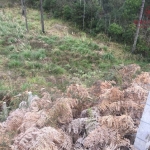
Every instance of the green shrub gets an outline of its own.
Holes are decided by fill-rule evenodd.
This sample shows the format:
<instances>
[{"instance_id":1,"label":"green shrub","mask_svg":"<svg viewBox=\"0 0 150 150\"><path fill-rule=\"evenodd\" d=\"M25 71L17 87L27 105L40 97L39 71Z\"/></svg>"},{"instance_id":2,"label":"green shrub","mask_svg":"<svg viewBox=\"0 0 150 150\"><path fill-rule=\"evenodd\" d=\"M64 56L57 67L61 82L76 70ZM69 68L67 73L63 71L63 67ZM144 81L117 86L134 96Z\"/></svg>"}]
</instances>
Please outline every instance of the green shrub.
<instances>
[{"instance_id":1,"label":"green shrub","mask_svg":"<svg viewBox=\"0 0 150 150\"><path fill-rule=\"evenodd\" d=\"M123 34L123 39L125 42L131 44L129 43L133 43L134 37L135 31L136 33L136 28L135 24L130 24L125 28L125 32Z\"/></svg>"},{"instance_id":2,"label":"green shrub","mask_svg":"<svg viewBox=\"0 0 150 150\"><path fill-rule=\"evenodd\" d=\"M10 60L7 65L9 68L14 68L21 67L23 65L21 61L17 60L13 60L15 59L11 60Z\"/></svg>"},{"instance_id":3,"label":"green shrub","mask_svg":"<svg viewBox=\"0 0 150 150\"><path fill-rule=\"evenodd\" d=\"M105 54L103 54L102 58L105 60L110 60L111 61L115 60L115 58L113 54L111 53L113 52L109 52Z\"/></svg>"},{"instance_id":4,"label":"green shrub","mask_svg":"<svg viewBox=\"0 0 150 150\"><path fill-rule=\"evenodd\" d=\"M31 59L32 55L32 52L30 50L26 50L22 52L22 56L26 59Z\"/></svg>"},{"instance_id":5,"label":"green shrub","mask_svg":"<svg viewBox=\"0 0 150 150\"><path fill-rule=\"evenodd\" d=\"M9 37L11 38L8 38L7 42L8 40L8 44L16 43L17 39L13 37Z\"/></svg>"},{"instance_id":6,"label":"green shrub","mask_svg":"<svg viewBox=\"0 0 150 150\"><path fill-rule=\"evenodd\" d=\"M108 31L110 35L111 36L113 36L111 37L115 39L115 40L119 39L123 32L123 28L117 24L115 23L113 23L109 26Z\"/></svg>"},{"instance_id":7,"label":"green shrub","mask_svg":"<svg viewBox=\"0 0 150 150\"><path fill-rule=\"evenodd\" d=\"M20 57L19 53L14 53L10 55L9 58L12 59L18 60L22 58Z\"/></svg>"},{"instance_id":8,"label":"green shrub","mask_svg":"<svg viewBox=\"0 0 150 150\"><path fill-rule=\"evenodd\" d=\"M143 56L148 58L150 55L150 48L147 44L143 39L139 39L136 47L136 53L139 53L143 55Z\"/></svg>"},{"instance_id":9,"label":"green shrub","mask_svg":"<svg viewBox=\"0 0 150 150\"><path fill-rule=\"evenodd\" d=\"M26 50L22 52L22 56L27 60L40 60L46 57L46 54L45 49L39 49L36 51Z\"/></svg>"},{"instance_id":10,"label":"green shrub","mask_svg":"<svg viewBox=\"0 0 150 150\"><path fill-rule=\"evenodd\" d=\"M32 58L38 60L40 60L46 57L45 50L46 49L40 49L36 51L33 51L32 54Z\"/></svg>"},{"instance_id":11,"label":"green shrub","mask_svg":"<svg viewBox=\"0 0 150 150\"><path fill-rule=\"evenodd\" d=\"M46 65L45 67L46 71L52 74L57 74L55 75L63 74L67 71L66 70L60 66L57 65L52 63L53 64Z\"/></svg>"},{"instance_id":12,"label":"green shrub","mask_svg":"<svg viewBox=\"0 0 150 150\"><path fill-rule=\"evenodd\" d=\"M30 69L39 69L43 68L43 64L38 62L32 62L26 61L25 66L25 68Z\"/></svg>"},{"instance_id":13,"label":"green shrub","mask_svg":"<svg viewBox=\"0 0 150 150\"><path fill-rule=\"evenodd\" d=\"M13 45L11 45L7 47L8 52L9 51L13 51L15 48L15 46Z\"/></svg>"},{"instance_id":14,"label":"green shrub","mask_svg":"<svg viewBox=\"0 0 150 150\"><path fill-rule=\"evenodd\" d=\"M63 15L64 19L69 20L71 19L72 15L72 11L71 7L70 7L67 5L66 4L63 8Z\"/></svg>"}]
</instances>

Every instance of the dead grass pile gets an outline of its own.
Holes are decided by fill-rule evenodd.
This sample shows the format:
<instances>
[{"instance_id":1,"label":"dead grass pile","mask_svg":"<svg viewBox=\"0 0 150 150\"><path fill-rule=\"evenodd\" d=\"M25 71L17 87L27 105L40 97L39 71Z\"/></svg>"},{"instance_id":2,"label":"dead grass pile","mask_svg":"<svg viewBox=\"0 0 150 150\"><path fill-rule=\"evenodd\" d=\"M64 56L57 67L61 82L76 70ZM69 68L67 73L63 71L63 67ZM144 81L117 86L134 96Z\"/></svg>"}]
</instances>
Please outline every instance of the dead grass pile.
<instances>
[{"instance_id":1,"label":"dead grass pile","mask_svg":"<svg viewBox=\"0 0 150 150\"><path fill-rule=\"evenodd\" d=\"M123 134L123 136L128 133L132 133L130 132L134 133L135 132L135 128L133 119L129 116L125 115L119 116L114 116L110 115L108 116L104 116L99 119L100 124L103 125L107 126L109 128L114 128L114 130L116 130L121 134Z\"/></svg>"},{"instance_id":2,"label":"dead grass pile","mask_svg":"<svg viewBox=\"0 0 150 150\"><path fill-rule=\"evenodd\" d=\"M45 127L41 129L39 129L35 127L31 127L24 133L22 133L15 138L14 140L14 144L12 146L12 150L23 150L27 149L34 150L71 150L72 144L69 136L68 136L63 132L55 129L51 127Z\"/></svg>"},{"instance_id":3,"label":"dead grass pile","mask_svg":"<svg viewBox=\"0 0 150 150\"><path fill-rule=\"evenodd\" d=\"M133 81L131 85L128 89L126 89L124 93L125 93L125 99L131 100L134 101L139 104L144 104L142 103L146 102L147 96L150 89L150 73L145 72L143 73L142 73L136 77Z\"/></svg>"},{"instance_id":4,"label":"dead grass pile","mask_svg":"<svg viewBox=\"0 0 150 150\"><path fill-rule=\"evenodd\" d=\"M6 131L14 131L14 132L18 130L18 129L21 125L23 122L24 117L26 112L26 110L16 109L15 111L11 112L6 121L2 123L3 129L4 127Z\"/></svg>"},{"instance_id":5,"label":"dead grass pile","mask_svg":"<svg viewBox=\"0 0 150 150\"><path fill-rule=\"evenodd\" d=\"M69 97L73 97L77 98L84 99L90 98L90 96L87 88L83 87L82 85L76 84L71 84L67 89L67 96Z\"/></svg>"},{"instance_id":6,"label":"dead grass pile","mask_svg":"<svg viewBox=\"0 0 150 150\"><path fill-rule=\"evenodd\" d=\"M24 117L22 124L20 125L19 130L20 132L24 132L31 127L39 127L39 128L43 127L46 123L48 117L46 113L47 112L41 111L37 112L27 112Z\"/></svg>"},{"instance_id":7,"label":"dead grass pile","mask_svg":"<svg viewBox=\"0 0 150 150\"><path fill-rule=\"evenodd\" d=\"M107 146L111 145L113 142L113 145L118 145L115 147L120 148L118 147L123 146L130 147L130 143L129 140L126 139L122 139L120 134L115 130L111 128L107 128L106 126L100 126L98 127L94 130L90 132L88 136L84 139L83 144L84 147L89 149L96 150L104 148Z\"/></svg>"},{"instance_id":8,"label":"dead grass pile","mask_svg":"<svg viewBox=\"0 0 150 150\"><path fill-rule=\"evenodd\" d=\"M125 88L129 87L132 81L132 78L136 77L137 73L140 72L141 69L139 65L135 64L129 64L131 65L123 66L121 69L117 70L117 76L122 83L122 87Z\"/></svg>"},{"instance_id":9,"label":"dead grass pile","mask_svg":"<svg viewBox=\"0 0 150 150\"><path fill-rule=\"evenodd\" d=\"M97 96L95 97L99 97L101 94L105 93L105 91L112 88L112 83L107 81L103 81L105 82L99 80L97 81L96 81L90 89L92 95Z\"/></svg>"},{"instance_id":10,"label":"dead grass pile","mask_svg":"<svg viewBox=\"0 0 150 150\"><path fill-rule=\"evenodd\" d=\"M150 73L145 73L143 72L134 79L130 79L131 83L123 90L116 86L114 82L103 81L98 81L90 88L85 88L84 86L76 84L71 84L67 89L65 94L62 95L65 97L58 98L53 102L49 93L44 91L41 98L34 96L26 101L22 101L19 106L19 108L11 112L5 122L0 123L0 134L2 135L0 138L0 144L6 141L12 150L26 150L24 149L37 150L75 150L110 150L129 149L134 150L133 145L134 140L130 139L135 133L139 123L148 94L150 82ZM140 68L136 65L130 65L130 66L122 68L121 72L124 77L127 72L127 78L133 76ZM10 138L11 131L15 132Z\"/></svg>"},{"instance_id":11,"label":"dead grass pile","mask_svg":"<svg viewBox=\"0 0 150 150\"><path fill-rule=\"evenodd\" d=\"M150 91L150 73L148 72L143 72L136 78L135 78L133 82L137 84L143 88L143 89L148 90Z\"/></svg>"},{"instance_id":12,"label":"dead grass pile","mask_svg":"<svg viewBox=\"0 0 150 150\"><path fill-rule=\"evenodd\" d=\"M67 98L60 98L59 100L58 98L52 107L49 111L48 116L49 114L49 123L54 125L59 124L66 124L72 121L73 119L73 109L77 107L78 103L78 100L77 99Z\"/></svg>"}]
</instances>

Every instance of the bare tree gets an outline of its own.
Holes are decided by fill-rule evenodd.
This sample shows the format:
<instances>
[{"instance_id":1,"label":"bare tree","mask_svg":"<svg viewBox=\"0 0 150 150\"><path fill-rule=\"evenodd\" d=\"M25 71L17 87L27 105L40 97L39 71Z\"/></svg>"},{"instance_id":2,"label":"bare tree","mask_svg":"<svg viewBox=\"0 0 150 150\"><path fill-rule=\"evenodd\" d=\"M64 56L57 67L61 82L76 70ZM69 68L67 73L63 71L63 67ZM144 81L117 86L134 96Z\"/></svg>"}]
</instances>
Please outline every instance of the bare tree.
<instances>
[{"instance_id":1,"label":"bare tree","mask_svg":"<svg viewBox=\"0 0 150 150\"><path fill-rule=\"evenodd\" d=\"M40 0L40 8L41 18L41 22L42 32L45 33L44 27L44 23L43 10L43 2L44 1Z\"/></svg>"},{"instance_id":2,"label":"bare tree","mask_svg":"<svg viewBox=\"0 0 150 150\"><path fill-rule=\"evenodd\" d=\"M83 29L84 31L85 23L85 0L84 1L84 6L83 10L84 8L83 13Z\"/></svg>"},{"instance_id":3,"label":"bare tree","mask_svg":"<svg viewBox=\"0 0 150 150\"><path fill-rule=\"evenodd\" d=\"M140 13L138 23L136 32L134 40L134 43L132 48L132 52L133 54L136 48L137 40L139 35L140 25L142 18L144 8L145 2L145 0L142 0L141 10Z\"/></svg>"},{"instance_id":4,"label":"bare tree","mask_svg":"<svg viewBox=\"0 0 150 150\"><path fill-rule=\"evenodd\" d=\"M24 2L23 1L25 0L21 0L21 2L22 12L21 13L23 17L24 15Z\"/></svg>"},{"instance_id":5,"label":"bare tree","mask_svg":"<svg viewBox=\"0 0 150 150\"><path fill-rule=\"evenodd\" d=\"M26 11L25 0L21 0L22 11L22 15L25 17L25 22L27 31L28 31L28 27L27 16Z\"/></svg>"}]
</instances>

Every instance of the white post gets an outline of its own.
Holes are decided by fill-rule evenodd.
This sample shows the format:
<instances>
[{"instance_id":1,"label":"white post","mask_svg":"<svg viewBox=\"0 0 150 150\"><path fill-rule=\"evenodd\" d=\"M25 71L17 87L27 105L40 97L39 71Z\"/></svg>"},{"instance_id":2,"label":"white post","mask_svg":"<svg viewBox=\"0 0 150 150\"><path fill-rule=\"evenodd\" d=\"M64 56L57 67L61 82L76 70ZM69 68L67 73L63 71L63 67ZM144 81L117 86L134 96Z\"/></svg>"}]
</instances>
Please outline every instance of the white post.
<instances>
[{"instance_id":1,"label":"white post","mask_svg":"<svg viewBox=\"0 0 150 150\"><path fill-rule=\"evenodd\" d=\"M140 123L136 136L135 143L134 141L134 146L136 149L137 150L148 150L148 145L150 133L150 91L149 93L145 107L143 113Z\"/></svg>"}]
</instances>

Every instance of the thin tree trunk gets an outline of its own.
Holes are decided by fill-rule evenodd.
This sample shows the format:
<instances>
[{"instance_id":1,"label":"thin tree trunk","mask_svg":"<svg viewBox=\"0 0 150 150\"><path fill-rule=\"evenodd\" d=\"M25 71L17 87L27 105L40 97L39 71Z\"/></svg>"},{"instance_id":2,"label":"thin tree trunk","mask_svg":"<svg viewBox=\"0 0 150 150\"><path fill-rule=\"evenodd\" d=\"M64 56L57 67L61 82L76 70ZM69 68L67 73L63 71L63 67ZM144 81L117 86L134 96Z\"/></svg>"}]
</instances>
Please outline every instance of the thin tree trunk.
<instances>
[{"instance_id":1,"label":"thin tree trunk","mask_svg":"<svg viewBox=\"0 0 150 150\"><path fill-rule=\"evenodd\" d=\"M40 8L41 18L41 22L42 32L45 33L44 27L44 23L43 12L43 2L44 1L40 0Z\"/></svg>"},{"instance_id":2,"label":"thin tree trunk","mask_svg":"<svg viewBox=\"0 0 150 150\"><path fill-rule=\"evenodd\" d=\"M21 0L21 4L22 12L21 13L23 17L24 15L24 4L23 0Z\"/></svg>"},{"instance_id":3,"label":"thin tree trunk","mask_svg":"<svg viewBox=\"0 0 150 150\"><path fill-rule=\"evenodd\" d=\"M85 23L85 0L84 0L84 4L83 17L83 29L84 31Z\"/></svg>"},{"instance_id":4,"label":"thin tree trunk","mask_svg":"<svg viewBox=\"0 0 150 150\"><path fill-rule=\"evenodd\" d=\"M27 16L25 2L25 0L21 0L22 12L23 17L24 15L26 27L27 31L28 31L28 27Z\"/></svg>"},{"instance_id":5,"label":"thin tree trunk","mask_svg":"<svg viewBox=\"0 0 150 150\"><path fill-rule=\"evenodd\" d=\"M132 49L132 53L134 53L136 48L137 41L139 34L140 27L140 23L142 18L144 8L145 0L142 0L141 10L140 13L138 23L136 32L134 40L134 43Z\"/></svg>"},{"instance_id":6,"label":"thin tree trunk","mask_svg":"<svg viewBox=\"0 0 150 150\"><path fill-rule=\"evenodd\" d=\"M28 28L27 16L26 9L25 0L23 0L24 2L24 14L26 26L27 31L29 31Z\"/></svg>"}]
</instances>

